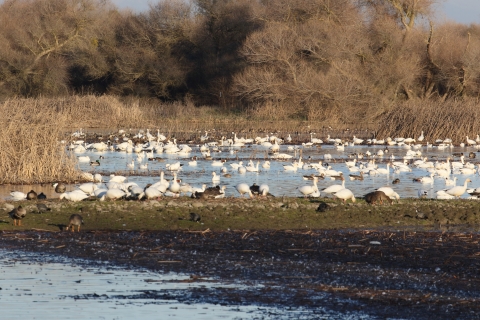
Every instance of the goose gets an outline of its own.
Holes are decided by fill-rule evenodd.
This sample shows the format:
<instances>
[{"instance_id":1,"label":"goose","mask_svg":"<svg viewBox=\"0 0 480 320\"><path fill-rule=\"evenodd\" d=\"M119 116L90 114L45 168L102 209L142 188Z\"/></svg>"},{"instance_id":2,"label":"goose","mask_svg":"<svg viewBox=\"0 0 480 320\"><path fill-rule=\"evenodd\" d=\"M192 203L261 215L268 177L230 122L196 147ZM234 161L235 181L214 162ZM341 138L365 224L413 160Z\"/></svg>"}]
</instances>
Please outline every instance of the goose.
<instances>
[{"instance_id":1,"label":"goose","mask_svg":"<svg viewBox=\"0 0 480 320\"><path fill-rule=\"evenodd\" d=\"M269 169L270 167L270 161L266 160L268 161L265 161L262 165L263 168L265 169Z\"/></svg>"},{"instance_id":2,"label":"goose","mask_svg":"<svg viewBox=\"0 0 480 320\"><path fill-rule=\"evenodd\" d=\"M211 166L223 166L226 161L227 160L221 159L223 160L214 160L211 162Z\"/></svg>"},{"instance_id":3,"label":"goose","mask_svg":"<svg viewBox=\"0 0 480 320\"><path fill-rule=\"evenodd\" d=\"M398 201L400 198L397 192L396 192L390 187L381 187L375 190L378 191L382 191L389 197Z\"/></svg>"},{"instance_id":4,"label":"goose","mask_svg":"<svg viewBox=\"0 0 480 320\"><path fill-rule=\"evenodd\" d=\"M217 185L216 187L211 187L207 188L202 192L196 192L191 196L194 198L200 199L201 198L205 199L212 198L216 199L225 197L225 192L226 186L221 186L221 187Z\"/></svg>"},{"instance_id":5,"label":"goose","mask_svg":"<svg viewBox=\"0 0 480 320\"><path fill-rule=\"evenodd\" d=\"M66 185L62 183L56 183L52 184L52 185L55 190L55 192L60 194L65 192L66 190Z\"/></svg>"},{"instance_id":6,"label":"goose","mask_svg":"<svg viewBox=\"0 0 480 320\"><path fill-rule=\"evenodd\" d=\"M170 164L166 164L166 168L170 171L178 171L182 169L180 168L184 165L179 162L175 162L177 163Z\"/></svg>"},{"instance_id":7,"label":"goose","mask_svg":"<svg viewBox=\"0 0 480 320\"><path fill-rule=\"evenodd\" d=\"M417 192L419 198L423 199L427 197L428 195L428 191L421 189Z\"/></svg>"},{"instance_id":8,"label":"goose","mask_svg":"<svg viewBox=\"0 0 480 320\"><path fill-rule=\"evenodd\" d=\"M135 166L135 162L133 159L130 164L129 162L127 165L127 168L131 169L129 170L134 170Z\"/></svg>"},{"instance_id":9,"label":"goose","mask_svg":"<svg viewBox=\"0 0 480 320\"><path fill-rule=\"evenodd\" d=\"M126 194L127 196L126 192L120 189L116 188L112 188L107 191L105 195L105 199L111 200L115 200L125 198Z\"/></svg>"},{"instance_id":10,"label":"goose","mask_svg":"<svg viewBox=\"0 0 480 320\"><path fill-rule=\"evenodd\" d=\"M313 181L313 185L309 185L303 186L298 188L299 192L303 194L305 198L313 193L318 191L317 183L318 179L317 177L314 177Z\"/></svg>"},{"instance_id":11,"label":"goose","mask_svg":"<svg viewBox=\"0 0 480 320\"><path fill-rule=\"evenodd\" d=\"M67 232L71 227L71 231L74 232L75 230L75 226L77 226L77 232L81 231L80 230L81 225L85 224L84 223L82 216L78 214L72 214L69 219L69 222L66 228Z\"/></svg>"},{"instance_id":12,"label":"goose","mask_svg":"<svg viewBox=\"0 0 480 320\"><path fill-rule=\"evenodd\" d=\"M24 193L19 191L13 191L9 193L13 201L18 201L25 200L27 198L27 194Z\"/></svg>"},{"instance_id":13,"label":"goose","mask_svg":"<svg viewBox=\"0 0 480 320\"><path fill-rule=\"evenodd\" d=\"M26 196L26 199L29 200L33 200L37 199L38 195L37 194L34 190L32 190L28 192Z\"/></svg>"},{"instance_id":14,"label":"goose","mask_svg":"<svg viewBox=\"0 0 480 320\"><path fill-rule=\"evenodd\" d=\"M90 162L90 166L100 166L100 160L97 159L97 160Z\"/></svg>"},{"instance_id":15,"label":"goose","mask_svg":"<svg viewBox=\"0 0 480 320\"><path fill-rule=\"evenodd\" d=\"M278 153L280 149L280 144L279 146L276 139L274 143L269 149L269 151L273 153Z\"/></svg>"},{"instance_id":16,"label":"goose","mask_svg":"<svg viewBox=\"0 0 480 320\"><path fill-rule=\"evenodd\" d=\"M195 159L193 159L187 163L189 164L187 165L192 166L197 166L197 160Z\"/></svg>"},{"instance_id":17,"label":"goose","mask_svg":"<svg viewBox=\"0 0 480 320\"><path fill-rule=\"evenodd\" d=\"M424 133L425 132L421 131L421 135L417 138L417 142L418 141L422 142L424 139Z\"/></svg>"},{"instance_id":18,"label":"goose","mask_svg":"<svg viewBox=\"0 0 480 320\"><path fill-rule=\"evenodd\" d=\"M259 170L259 161L257 161L256 166L250 165L244 168L249 172L258 172Z\"/></svg>"},{"instance_id":19,"label":"goose","mask_svg":"<svg viewBox=\"0 0 480 320\"><path fill-rule=\"evenodd\" d=\"M47 198L47 197L42 191L41 193L37 195L37 199L42 200L48 199Z\"/></svg>"},{"instance_id":20,"label":"goose","mask_svg":"<svg viewBox=\"0 0 480 320\"><path fill-rule=\"evenodd\" d=\"M174 196L178 196L179 195L181 190L181 186L178 181L176 172L175 172L171 183L168 189L168 190L174 194ZM212 180L213 182L213 179Z\"/></svg>"},{"instance_id":21,"label":"goose","mask_svg":"<svg viewBox=\"0 0 480 320\"><path fill-rule=\"evenodd\" d=\"M452 179L448 178L450 177L445 177L445 185L448 186L456 186L456 183L457 177L455 177Z\"/></svg>"},{"instance_id":22,"label":"goose","mask_svg":"<svg viewBox=\"0 0 480 320\"><path fill-rule=\"evenodd\" d=\"M434 180L434 173L431 173L430 176L425 176L420 178L420 182L426 184L431 183L429 184L433 184Z\"/></svg>"},{"instance_id":23,"label":"goose","mask_svg":"<svg viewBox=\"0 0 480 320\"><path fill-rule=\"evenodd\" d=\"M90 162L90 157L88 156L79 156L78 158L77 156L78 162Z\"/></svg>"},{"instance_id":24,"label":"goose","mask_svg":"<svg viewBox=\"0 0 480 320\"><path fill-rule=\"evenodd\" d=\"M342 180L342 184L340 185L330 185L329 187L325 188L322 190L321 191L328 194L333 194L341 190L341 189L345 189L345 180Z\"/></svg>"},{"instance_id":25,"label":"goose","mask_svg":"<svg viewBox=\"0 0 480 320\"><path fill-rule=\"evenodd\" d=\"M253 198L253 195L248 184L244 183L241 183L235 186L236 190L240 193L241 198L242 196L243 198L244 194L247 194L251 197L249 198Z\"/></svg>"},{"instance_id":26,"label":"goose","mask_svg":"<svg viewBox=\"0 0 480 320\"><path fill-rule=\"evenodd\" d=\"M90 196L80 190L76 190L69 192L65 192L60 195L60 200L65 199L74 202L78 202L88 198Z\"/></svg>"},{"instance_id":27,"label":"goose","mask_svg":"<svg viewBox=\"0 0 480 320\"><path fill-rule=\"evenodd\" d=\"M13 219L15 227L17 224L17 220L18 222L18 226L21 226L21 220L25 217L27 213L26 209L21 206L17 206L19 207L15 208L9 212L9 216Z\"/></svg>"},{"instance_id":28,"label":"goose","mask_svg":"<svg viewBox=\"0 0 480 320\"><path fill-rule=\"evenodd\" d=\"M118 175L111 174L110 177L109 181L112 182L123 183L126 179L126 177Z\"/></svg>"},{"instance_id":29,"label":"goose","mask_svg":"<svg viewBox=\"0 0 480 320\"><path fill-rule=\"evenodd\" d=\"M229 165L233 168L231 169L238 170L238 168L243 166L243 161L239 161L238 163L232 163Z\"/></svg>"},{"instance_id":30,"label":"goose","mask_svg":"<svg viewBox=\"0 0 480 320\"><path fill-rule=\"evenodd\" d=\"M129 194L127 198L130 200L140 200L144 198L145 194L144 189L146 188L142 188L135 184L136 185L129 185L127 189L130 194Z\"/></svg>"},{"instance_id":31,"label":"goose","mask_svg":"<svg viewBox=\"0 0 480 320\"><path fill-rule=\"evenodd\" d=\"M390 163L387 163L386 168L377 168L376 171L377 173L382 174L389 174L390 172Z\"/></svg>"},{"instance_id":32,"label":"goose","mask_svg":"<svg viewBox=\"0 0 480 320\"><path fill-rule=\"evenodd\" d=\"M466 141L468 146L471 146L476 145L476 141L472 139L468 139L470 138L467 136L466 137Z\"/></svg>"},{"instance_id":33,"label":"goose","mask_svg":"<svg viewBox=\"0 0 480 320\"><path fill-rule=\"evenodd\" d=\"M254 184L250 186L250 191L251 191L253 195L258 195L260 191L259 192L260 188L261 187L256 184L256 183L252 183Z\"/></svg>"},{"instance_id":34,"label":"goose","mask_svg":"<svg viewBox=\"0 0 480 320\"><path fill-rule=\"evenodd\" d=\"M352 140L354 144L362 144L364 140L362 139L356 138L356 136L353 136L353 140Z\"/></svg>"},{"instance_id":35,"label":"goose","mask_svg":"<svg viewBox=\"0 0 480 320\"><path fill-rule=\"evenodd\" d=\"M212 174L212 183L214 184L218 184L220 181L220 175L217 175L216 172L213 171Z\"/></svg>"},{"instance_id":36,"label":"goose","mask_svg":"<svg viewBox=\"0 0 480 320\"><path fill-rule=\"evenodd\" d=\"M351 202L355 202L356 200L352 191L344 188L345 189L340 190L333 194L336 198L342 199L345 204L347 200L350 199L353 201Z\"/></svg>"},{"instance_id":37,"label":"goose","mask_svg":"<svg viewBox=\"0 0 480 320\"><path fill-rule=\"evenodd\" d=\"M466 192L468 182L472 182L471 181L470 179L466 179L463 186L456 186L450 189L444 191L446 192L446 193L455 197L458 198Z\"/></svg>"},{"instance_id":38,"label":"goose","mask_svg":"<svg viewBox=\"0 0 480 320\"><path fill-rule=\"evenodd\" d=\"M98 187L95 183L91 182L89 183L85 183L81 184L78 188L85 193L89 195L93 195L94 191L99 188Z\"/></svg>"},{"instance_id":39,"label":"goose","mask_svg":"<svg viewBox=\"0 0 480 320\"><path fill-rule=\"evenodd\" d=\"M297 171L298 165L298 164L299 163L295 162L291 165L283 165L284 170L287 171Z\"/></svg>"},{"instance_id":40,"label":"goose","mask_svg":"<svg viewBox=\"0 0 480 320\"><path fill-rule=\"evenodd\" d=\"M146 164L140 164L139 169L142 170L148 170L148 163L144 163Z\"/></svg>"},{"instance_id":41,"label":"goose","mask_svg":"<svg viewBox=\"0 0 480 320\"><path fill-rule=\"evenodd\" d=\"M246 168L243 166L239 166L237 170L239 174L245 174L246 172Z\"/></svg>"},{"instance_id":42,"label":"goose","mask_svg":"<svg viewBox=\"0 0 480 320\"><path fill-rule=\"evenodd\" d=\"M259 188L259 195L264 196L262 197L266 197L268 195L269 191L269 186L266 184L261 184Z\"/></svg>"},{"instance_id":43,"label":"goose","mask_svg":"<svg viewBox=\"0 0 480 320\"><path fill-rule=\"evenodd\" d=\"M144 190L145 194L145 197L148 199L157 199L161 197L163 193L157 188L152 186L151 186ZM166 192L166 187L165 190Z\"/></svg>"},{"instance_id":44,"label":"goose","mask_svg":"<svg viewBox=\"0 0 480 320\"><path fill-rule=\"evenodd\" d=\"M436 199L446 200L453 199L456 197L454 196L449 194L444 190L440 190L436 192Z\"/></svg>"},{"instance_id":45,"label":"goose","mask_svg":"<svg viewBox=\"0 0 480 320\"><path fill-rule=\"evenodd\" d=\"M349 174L350 180L364 180L363 173L364 172L360 172L360 174L358 175Z\"/></svg>"}]
</instances>

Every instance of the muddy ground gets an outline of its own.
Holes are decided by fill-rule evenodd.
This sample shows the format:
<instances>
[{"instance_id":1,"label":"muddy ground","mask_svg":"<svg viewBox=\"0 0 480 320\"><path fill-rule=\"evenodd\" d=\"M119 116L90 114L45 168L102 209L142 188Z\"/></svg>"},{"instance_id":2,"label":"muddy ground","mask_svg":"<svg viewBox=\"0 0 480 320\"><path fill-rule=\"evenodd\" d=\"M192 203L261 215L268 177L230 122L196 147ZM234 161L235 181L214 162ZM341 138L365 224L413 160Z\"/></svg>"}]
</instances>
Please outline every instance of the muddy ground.
<instances>
[{"instance_id":1,"label":"muddy ground","mask_svg":"<svg viewBox=\"0 0 480 320\"><path fill-rule=\"evenodd\" d=\"M245 289L195 289L191 295L181 297L165 292L144 292L128 299L143 298L176 299L187 303L206 302L230 305L254 305L287 308L302 308L309 311L307 318L321 318L325 310L339 311L343 314L365 314L374 319L473 319L480 318L480 237L477 224L463 224L460 228L454 222L477 222L478 204L467 201L431 202L407 201L403 204L373 207L360 202L350 206L331 202L328 212L315 211L316 202L290 199L287 206L281 207L274 199L278 218L272 218L273 212L243 213L242 228L229 228L236 220L220 225L214 222L222 217L235 217L234 202L228 199L221 202L221 213L216 207L184 205L189 200L144 207L141 211L128 213L132 220L126 218L129 202L110 204L98 211L86 204L80 204L84 216L88 216L84 229L77 233L60 231L61 223L74 210L78 210L79 204L50 203L54 210L43 214L32 213L24 219L24 227L13 227L6 218L1 225L0 246L5 249L30 251L85 259L93 264L106 261L130 268L145 268L161 272L183 272L191 275L191 281L205 281L205 277L264 285ZM124 218L118 228L108 228L101 223L108 223L108 209ZM374 225L359 228L355 218L358 213L370 214ZM201 223L178 219L194 209L202 215ZM326 220L330 225L335 218L341 228L315 228L313 221ZM296 221L300 218L312 224L313 228L302 228L300 223L286 229L287 221ZM153 228L149 221L152 217L166 222ZM416 217L411 212L425 211L426 216ZM265 202L247 202L241 209L251 205ZM276 228L265 228L267 220ZM128 224L129 230L120 230L124 224ZM384 217L375 220L372 215ZM151 228L141 228L142 224Z\"/></svg>"}]
</instances>

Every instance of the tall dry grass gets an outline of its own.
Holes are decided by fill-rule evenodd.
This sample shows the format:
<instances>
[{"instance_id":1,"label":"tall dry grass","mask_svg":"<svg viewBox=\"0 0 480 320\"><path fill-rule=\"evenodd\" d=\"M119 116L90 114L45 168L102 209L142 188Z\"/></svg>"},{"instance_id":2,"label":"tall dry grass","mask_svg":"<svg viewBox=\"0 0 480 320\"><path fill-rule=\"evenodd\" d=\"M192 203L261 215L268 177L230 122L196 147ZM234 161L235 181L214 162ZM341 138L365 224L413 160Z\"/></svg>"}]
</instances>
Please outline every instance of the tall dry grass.
<instances>
[{"instance_id":1,"label":"tall dry grass","mask_svg":"<svg viewBox=\"0 0 480 320\"><path fill-rule=\"evenodd\" d=\"M477 101L473 99L465 101L415 101L403 103L396 106L382 116L379 122L377 136L381 138L392 137L411 137L416 138L424 131L425 141L433 142L437 139L451 138L455 144L466 141L466 137L475 138L477 134L480 134L480 109Z\"/></svg>"},{"instance_id":2,"label":"tall dry grass","mask_svg":"<svg viewBox=\"0 0 480 320\"><path fill-rule=\"evenodd\" d=\"M59 143L60 139L63 134L62 129L66 119L64 115L55 113L53 109L48 109L34 100L11 100L2 104L0 123L0 183L10 183L14 184L29 183L37 183L57 181L71 181L79 177L79 173L75 168L75 160L65 152L65 146Z\"/></svg>"}]
</instances>

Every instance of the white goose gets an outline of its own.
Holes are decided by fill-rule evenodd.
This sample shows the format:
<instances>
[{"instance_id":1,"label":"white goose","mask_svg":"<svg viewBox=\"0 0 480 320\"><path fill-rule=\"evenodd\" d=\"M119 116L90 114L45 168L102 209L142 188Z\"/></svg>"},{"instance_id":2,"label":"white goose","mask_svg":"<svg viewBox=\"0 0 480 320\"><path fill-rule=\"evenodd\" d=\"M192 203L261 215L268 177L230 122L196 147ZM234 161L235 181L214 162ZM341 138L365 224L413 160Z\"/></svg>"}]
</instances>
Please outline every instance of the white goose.
<instances>
[{"instance_id":1,"label":"white goose","mask_svg":"<svg viewBox=\"0 0 480 320\"><path fill-rule=\"evenodd\" d=\"M216 172L212 172L212 183L217 184L220 182L220 175L217 175Z\"/></svg>"},{"instance_id":2,"label":"white goose","mask_svg":"<svg viewBox=\"0 0 480 320\"><path fill-rule=\"evenodd\" d=\"M332 185L328 187L323 189L322 192L330 194L333 194L343 189L345 189L345 180L342 180L342 184L340 185Z\"/></svg>"},{"instance_id":3,"label":"white goose","mask_svg":"<svg viewBox=\"0 0 480 320\"><path fill-rule=\"evenodd\" d=\"M306 197L318 191L317 183L318 179L317 177L314 177L313 181L313 185L309 185L303 186L298 188L299 192L300 192Z\"/></svg>"},{"instance_id":4,"label":"white goose","mask_svg":"<svg viewBox=\"0 0 480 320\"><path fill-rule=\"evenodd\" d=\"M89 197L89 196L82 191L80 190L74 190L74 191L62 193L60 196L60 199L64 199L75 202L81 201Z\"/></svg>"},{"instance_id":5,"label":"white goose","mask_svg":"<svg viewBox=\"0 0 480 320\"><path fill-rule=\"evenodd\" d=\"M249 198L253 198L253 195L248 184L244 183L241 183L236 186L236 189L240 194L242 198L245 195L243 194L247 194L251 197Z\"/></svg>"},{"instance_id":6,"label":"white goose","mask_svg":"<svg viewBox=\"0 0 480 320\"><path fill-rule=\"evenodd\" d=\"M463 186L456 186L450 189L444 191L446 192L446 193L455 197L458 198L463 195L466 191L468 182L472 182L471 181L470 179L466 179Z\"/></svg>"},{"instance_id":7,"label":"white goose","mask_svg":"<svg viewBox=\"0 0 480 320\"><path fill-rule=\"evenodd\" d=\"M356 200L352 191L348 189L342 189L332 195L337 198L342 199L345 204L347 200L350 199L353 201L351 202L355 202Z\"/></svg>"},{"instance_id":8,"label":"white goose","mask_svg":"<svg viewBox=\"0 0 480 320\"><path fill-rule=\"evenodd\" d=\"M400 197L397 192L396 192L390 187L381 187L377 189L377 191L381 191L383 192L389 197L398 201L400 198Z\"/></svg>"}]
</instances>

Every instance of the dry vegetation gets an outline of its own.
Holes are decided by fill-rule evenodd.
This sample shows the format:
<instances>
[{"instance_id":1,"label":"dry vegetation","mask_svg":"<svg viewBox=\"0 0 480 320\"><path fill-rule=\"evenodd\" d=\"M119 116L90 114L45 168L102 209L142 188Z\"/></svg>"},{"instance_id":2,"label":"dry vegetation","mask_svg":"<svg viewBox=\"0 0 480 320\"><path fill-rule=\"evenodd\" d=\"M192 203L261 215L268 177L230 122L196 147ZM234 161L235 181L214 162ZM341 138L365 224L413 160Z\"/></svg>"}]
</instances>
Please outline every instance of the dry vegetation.
<instances>
[{"instance_id":1,"label":"dry vegetation","mask_svg":"<svg viewBox=\"0 0 480 320\"><path fill-rule=\"evenodd\" d=\"M2 148L0 155L0 183L36 183L59 180L70 181L78 177L78 173L75 168L75 160L69 157L65 151L65 146L59 143L63 125L66 121L66 116L62 114L57 114L54 109L48 109L36 100L15 100L5 102L2 106L2 117L0 117L0 144Z\"/></svg>"}]
</instances>

